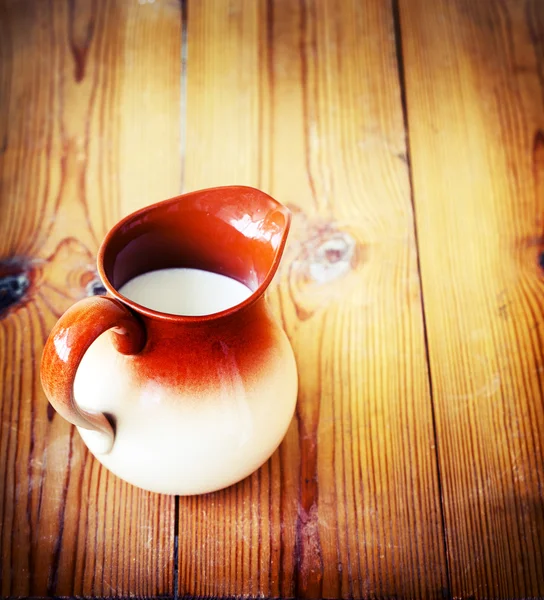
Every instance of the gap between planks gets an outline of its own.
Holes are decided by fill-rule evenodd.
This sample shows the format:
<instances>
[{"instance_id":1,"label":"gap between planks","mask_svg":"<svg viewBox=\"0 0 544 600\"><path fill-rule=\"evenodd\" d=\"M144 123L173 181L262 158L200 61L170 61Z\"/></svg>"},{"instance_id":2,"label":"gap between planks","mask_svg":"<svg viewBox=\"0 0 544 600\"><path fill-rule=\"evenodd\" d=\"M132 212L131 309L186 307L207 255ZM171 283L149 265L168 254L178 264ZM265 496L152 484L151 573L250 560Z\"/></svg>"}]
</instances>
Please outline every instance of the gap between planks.
<instances>
[{"instance_id":1,"label":"gap between planks","mask_svg":"<svg viewBox=\"0 0 544 600\"><path fill-rule=\"evenodd\" d=\"M409 122L406 89L406 83L402 42L402 29L400 15L399 0L391 0L392 15L395 40L396 59L400 92L405 139L405 148L409 185L410 201L412 208L412 217L414 236L416 247L417 268L418 272L425 353L430 399L434 445L434 451L440 508L441 523L443 534L443 549L445 560L447 588L447 598L452 599L452 588L449 559L444 501L443 488L439 456L439 443L437 431L434 396L433 380L430 361L428 330L426 317L425 302L422 279L419 238L416 215L411 157Z\"/></svg>"},{"instance_id":2,"label":"gap between planks","mask_svg":"<svg viewBox=\"0 0 544 600\"><path fill-rule=\"evenodd\" d=\"M185 188L186 129L187 113L187 72L188 50L188 0L180 0L181 32L180 61L180 153L179 157L180 163L180 193L184 194ZM179 525L180 497L175 495L174 510L174 533L173 537L174 541L173 554L173 599L178 600L179 596Z\"/></svg>"}]
</instances>

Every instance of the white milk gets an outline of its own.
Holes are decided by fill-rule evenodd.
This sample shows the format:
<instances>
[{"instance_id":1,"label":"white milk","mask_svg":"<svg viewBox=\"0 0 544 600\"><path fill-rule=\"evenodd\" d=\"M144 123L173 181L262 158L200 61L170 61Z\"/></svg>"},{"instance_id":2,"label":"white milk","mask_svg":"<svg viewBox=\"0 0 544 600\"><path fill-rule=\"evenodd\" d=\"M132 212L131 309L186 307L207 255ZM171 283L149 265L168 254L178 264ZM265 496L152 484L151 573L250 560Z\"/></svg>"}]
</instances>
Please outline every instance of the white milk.
<instances>
[{"instance_id":1,"label":"white milk","mask_svg":"<svg viewBox=\"0 0 544 600\"><path fill-rule=\"evenodd\" d=\"M165 313L189 316L198 316L212 314L225 310L242 302L252 294L251 290L243 284L234 279L218 274L197 269L181 268L170 268L148 272L138 276L127 282L118 290L120 294L137 303L153 310Z\"/></svg>"}]
</instances>

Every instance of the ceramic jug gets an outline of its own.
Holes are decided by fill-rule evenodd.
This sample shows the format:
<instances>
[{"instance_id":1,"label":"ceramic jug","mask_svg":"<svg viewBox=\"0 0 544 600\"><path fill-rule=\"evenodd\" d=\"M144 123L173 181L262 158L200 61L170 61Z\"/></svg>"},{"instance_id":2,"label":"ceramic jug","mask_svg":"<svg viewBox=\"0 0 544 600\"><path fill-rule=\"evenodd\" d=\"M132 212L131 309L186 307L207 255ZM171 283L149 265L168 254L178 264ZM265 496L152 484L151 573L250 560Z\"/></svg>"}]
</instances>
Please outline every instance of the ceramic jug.
<instances>
[{"instance_id":1,"label":"ceramic jug","mask_svg":"<svg viewBox=\"0 0 544 600\"><path fill-rule=\"evenodd\" d=\"M269 458L285 435L294 412L297 393L296 363L287 337L273 317L263 296L277 269L291 222L289 210L264 193L253 188L234 186L194 192L144 208L124 218L108 233L98 253L98 271L108 294L82 300L70 308L55 325L47 341L42 358L41 377L46 396L59 414L76 426L89 449L102 464L128 482L148 490L168 494L188 495L210 492L230 485L248 476ZM145 272L174 267L194 268L226 275L245 284L253 292L244 302L220 312L196 317L161 313L133 302L118 291L126 282Z\"/></svg>"}]
</instances>

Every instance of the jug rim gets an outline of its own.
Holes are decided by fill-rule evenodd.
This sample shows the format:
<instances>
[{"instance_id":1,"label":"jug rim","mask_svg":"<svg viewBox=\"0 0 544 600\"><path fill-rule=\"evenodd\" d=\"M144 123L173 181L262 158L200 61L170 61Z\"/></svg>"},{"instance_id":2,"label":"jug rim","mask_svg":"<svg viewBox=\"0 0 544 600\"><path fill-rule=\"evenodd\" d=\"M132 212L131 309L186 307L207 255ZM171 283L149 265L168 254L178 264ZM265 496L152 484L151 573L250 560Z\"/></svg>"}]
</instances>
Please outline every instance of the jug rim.
<instances>
[{"instance_id":1,"label":"jug rim","mask_svg":"<svg viewBox=\"0 0 544 600\"><path fill-rule=\"evenodd\" d=\"M254 187L241 185L228 185L196 190L150 204L130 213L121 219L109 230L100 246L97 257L97 267L99 276L107 291L110 295L142 316L161 321L181 324L200 323L217 320L235 314L256 303L264 294L271 282L276 272L282 257L290 228L292 217L290 209L273 198L265 192ZM106 251L115 236L124 225L158 207L176 203L183 198L204 193L215 192L222 190L232 192L255 192L264 197L284 216L285 222L279 243L275 251L273 260L265 277L255 290L243 301L222 311L201 315L181 315L163 312L152 309L138 303L121 294L107 276L104 261Z\"/></svg>"}]
</instances>

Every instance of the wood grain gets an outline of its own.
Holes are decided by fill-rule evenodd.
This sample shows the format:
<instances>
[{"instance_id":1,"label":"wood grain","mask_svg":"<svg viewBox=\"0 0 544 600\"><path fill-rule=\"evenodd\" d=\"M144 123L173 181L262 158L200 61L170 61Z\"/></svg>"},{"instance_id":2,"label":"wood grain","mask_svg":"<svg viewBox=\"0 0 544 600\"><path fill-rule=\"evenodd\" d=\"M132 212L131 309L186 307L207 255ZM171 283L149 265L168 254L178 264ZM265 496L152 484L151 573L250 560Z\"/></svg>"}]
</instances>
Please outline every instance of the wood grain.
<instances>
[{"instance_id":1,"label":"wood grain","mask_svg":"<svg viewBox=\"0 0 544 600\"><path fill-rule=\"evenodd\" d=\"M1 414L0 459L0 592L2 596L51 595L121 596L173 594L174 499L150 494L127 485L103 469L86 450L76 431L49 409L38 380L40 353L48 332L59 315L73 302L97 290L95 259L96 248L109 227L123 215L143 205L178 193L181 179L180 148L180 75L181 19L178 1L146 4L121 0L114 2L4 0L0 4L0 293L3 310L0 316Z\"/></svg>"},{"instance_id":2,"label":"wood grain","mask_svg":"<svg viewBox=\"0 0 544 600\"><path fill-rule=\"evenodd\" d=\"M543 302L544 238L544 7L541 1L355 0L106 0L0 0L0 595L4 596L228 596L502 598L544 596ZM284 443L265 466L238 486L203 497L174 499L141 492L111 475L88 454L77 433L48 408L38 380L39 359L46 335L58 316L74 301L99 290L94 264L98 242L121 216L145 204L197 188L234 183L258 186L290 206L295 216L290 244L268 298L293 343L300 372L300 397L296 416ZM178 533L179 559L175 565L174 534Z\"/></svg>"},{"instance_id":3,"label":"wood grain","mask_svg":"<svg viewBox=\"0 0 544 600\"><path fill-rule=\"evenodd\" d=\"M401 30L405 64L410 143L421 264L443 490L452 593L456 597L503 598L544 596L544 461L543 348L544 294L542 262L544 247L544 5L541 1L468 2L401 0Z\"/></svg>"},{"instance_id":4,"label":"wood grain","mask_svg":"<svg viewBox=\"0 0 544 600\"><path fill-rule=\"evenodd\" d=\"M391 6L383 1L219 2L198 0L187 3L187 93L185 190L235 183L259 186L293 209L294 222L289 249L269 297L294 346L299 368L300 392L296 418L280 449L258 473L233 488L203 497L179 500L179 594L197 596L395 597L441 597L447 586L419 281Z\"/></svg>"}]
</instances>

